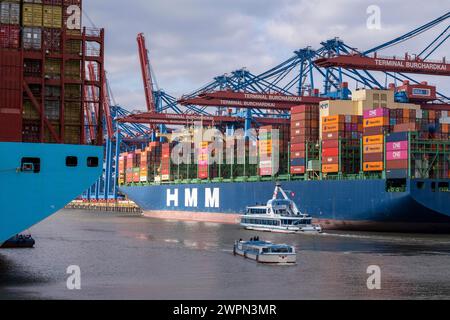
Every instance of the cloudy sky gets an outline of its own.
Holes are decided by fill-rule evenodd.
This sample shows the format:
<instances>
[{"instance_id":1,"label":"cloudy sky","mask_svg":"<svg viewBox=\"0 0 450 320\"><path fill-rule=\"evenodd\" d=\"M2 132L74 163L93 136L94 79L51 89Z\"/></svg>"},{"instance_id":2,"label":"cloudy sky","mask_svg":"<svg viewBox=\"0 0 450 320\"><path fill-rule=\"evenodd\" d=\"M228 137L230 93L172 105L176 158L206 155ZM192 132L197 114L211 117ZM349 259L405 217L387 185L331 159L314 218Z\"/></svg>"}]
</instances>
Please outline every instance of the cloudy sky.
<instances>
[{"instance_id":1,"label":"cloudy sky","mask_svg":"<svg viewBox=\"0 0 450 320\"><path fill-rule=\"evenodd\" d=\"M446 1L438 0L383 0L379 1L347 0L127 0L84 0L84 25L91 25L90 19L96 26L106 27L107 33L107 71L116 102L130 109L144 109L144 96L137 52L136 36L140 31L145 33L150 51L151 64L156 73L158 85L169 93L177 97L194 90L209 82L216 76L245 67L253 73L258 74L291 57L294 50L310 46L317 49L321 41L338 37L355 48L368 49L409 31L449 11L450 5L445 8ZM419 53L442 28L382 53L386 55L393 54L401 55L405 52ZM381 10L381 30L367 30L367 7L376 4ZM450 88L447 81L441 77L427 78L448 92ZM450 59L450 48L448 44L435 53L434 58L446 56Z\"/></svg>"}]
</instances>

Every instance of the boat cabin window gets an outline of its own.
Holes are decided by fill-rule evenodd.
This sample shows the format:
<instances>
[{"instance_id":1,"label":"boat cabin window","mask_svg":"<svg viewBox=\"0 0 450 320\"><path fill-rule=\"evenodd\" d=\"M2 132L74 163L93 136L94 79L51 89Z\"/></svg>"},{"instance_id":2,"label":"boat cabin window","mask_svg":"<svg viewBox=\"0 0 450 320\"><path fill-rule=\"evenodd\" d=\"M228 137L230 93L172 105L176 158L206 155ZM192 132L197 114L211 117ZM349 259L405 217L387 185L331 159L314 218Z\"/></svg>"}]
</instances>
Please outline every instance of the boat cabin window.
<instances>
[{"instance_id":1,"label":"boat cabin window","mask_svg":"<svg viewBox=\"0 0 450 320\"><path fill-rule=\"evenodd\" d=\"M77 167L78 165L78 158L74 156L70 156L66 157L66 166L69 167Z\"/></svg>"},{"instance_id":2,"label":"boat cabin window","mask_svg":"<svg viewBox=\"0 0 450 320\"><path fill-rule=\"evenodd\" d=\"M41 168L41 159L39 158L30 158L26 157L28 158L22 158L21 163L21 170L22 172L33 173L39 173Z\"/></svg>"},{"instance_id":3,"label":"boat cabin window","mask_svg":"<svg viewBox=\"0 0 450 320\"><path fill-rule=\"evenodd\" d=\"M250 214L264 214L268 213L266 211L266 209L259 209L251 208L246 211Z\"/></svg>"},{"instance_id":4,"label":"boat cabin window","mask_svg":"<svg viewBox=\"0 0 450 320\"><path fill-rule=\"evenodd\" d=\"M287 253L285 254L292 253L293 253L293 249L289 247L272 247L268 248L264 248L263 251L265 253L275 253L280 254Z\"/></svg>"},{"instance_id":5,"label":"boat cabin window","mask_svg":"<svg viewBox=\"0 0 450 320\"><path fill-rule=\"evenodd\" d=\"M90 167L98 167L99 165L99 161L98 157L88 157L87 162L87 166Z\"/></svg>"}]
</instances>

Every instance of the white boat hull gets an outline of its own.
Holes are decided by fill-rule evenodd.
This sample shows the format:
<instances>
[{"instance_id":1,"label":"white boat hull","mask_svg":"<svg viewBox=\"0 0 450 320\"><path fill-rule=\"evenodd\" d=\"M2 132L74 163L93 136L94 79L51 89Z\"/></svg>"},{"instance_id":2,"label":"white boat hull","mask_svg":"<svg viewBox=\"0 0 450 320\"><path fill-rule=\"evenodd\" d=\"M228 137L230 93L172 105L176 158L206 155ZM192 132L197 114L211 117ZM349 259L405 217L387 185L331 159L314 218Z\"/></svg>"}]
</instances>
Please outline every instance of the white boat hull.
<instances>
[{"instance_id":1,"label":"white boat hull","mask_svg":"<svg viewBox=\"0 0 450 320\"><path fill-rule=\"evenodd\" d=\"M322 232L321 228L312 227L298 228L276 227L277 226L267 227L253 225L249 225L241 224L243 225L245 229L253 231L268 232L276 233L291 234L306 233L317 234Z\"/></svg>"},{"instance_id":2,"label":"white boat hull","mask_svg":"<svg viewBox=\"0 0 450 320\"><path fill-rule=\"evenodd\" d=\"M265 264L285 264L287 265L292 264L296 264L297 259L296 254L264 254L260 255L258 254L250 253L240 250L236 247L234 251L235 254L260 263Z\"/></svg>"}]
</instances>

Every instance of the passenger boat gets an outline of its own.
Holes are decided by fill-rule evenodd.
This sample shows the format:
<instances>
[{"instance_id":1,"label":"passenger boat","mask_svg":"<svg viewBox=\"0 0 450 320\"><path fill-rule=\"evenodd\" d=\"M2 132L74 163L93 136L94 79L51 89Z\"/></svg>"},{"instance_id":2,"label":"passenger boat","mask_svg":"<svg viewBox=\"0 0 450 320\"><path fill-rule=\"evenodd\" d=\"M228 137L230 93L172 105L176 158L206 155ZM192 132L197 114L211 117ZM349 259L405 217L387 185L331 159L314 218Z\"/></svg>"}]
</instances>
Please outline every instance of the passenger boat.
<instances>
[{"instance_id":1,"label":"passenger boat","mask_svg":"<svg viewBox=\"0 0 450 320\"><path fill-rule=\"evenodd\" d=\"M295 202L290 199L282 188L280 184L277 184L272 199L268 201L266 206L259 206L247 207L245 215L241 216L241 225L248 230L262 231L282 233L322 233L322 226L312 223L313 218L305 213L300 212ZM278 199L278 193L282 193L283 199Z\"/></svg>"},{"instance_id":2,"label":"passenger boat","mask_svg":"<svg viewBox=\"0 0 450 320\"><path fill-rule=\"evenodd\" d=\"M257 262L264 264L296 264L296 252L295 247L283 244L274 244L270 242L256 240L252 240L248 241L236 241L233 251L234 255L238 255Z\"/></svg>"},{"instance_id":3,"label":"passenger boat","mask_svg":"<svg viewBox=\"0 0 450 320\"><path fill-rule=\"evenodd\" d=\"M21 235L21 234L13 237L8 240L1 245L0 248L4 249L19 248L33 248L35 244L35 240L33 239L31 235Z\"/></svg>"}]
</instances>

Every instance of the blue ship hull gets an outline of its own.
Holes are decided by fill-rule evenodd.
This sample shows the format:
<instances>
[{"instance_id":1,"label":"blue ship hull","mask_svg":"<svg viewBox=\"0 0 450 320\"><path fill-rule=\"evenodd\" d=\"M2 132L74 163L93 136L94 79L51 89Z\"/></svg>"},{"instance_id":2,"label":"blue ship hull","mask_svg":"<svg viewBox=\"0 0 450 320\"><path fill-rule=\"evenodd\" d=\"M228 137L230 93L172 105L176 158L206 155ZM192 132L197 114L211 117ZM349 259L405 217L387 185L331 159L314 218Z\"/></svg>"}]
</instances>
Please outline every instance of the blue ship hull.
<instances>
[{"instance_id":1,"label":"blue ship hull","mask_svg":"<svg viewBox=\"0 0 450 320\"><path fill-rule=\"evenodd\" d=\"M0 244L15 235L27 229L48 217L64 207L68 203L74 199L95 182L102 173L103 147L76 145L39 144L15 143L8 143L0 142ZM23 158L34 158L40 159L40 172L29 172L21 170ZM77 157L77 165L73 167L66 166L66 157ZM98 166L89 167L86 160L91 157L98 157Z\"/></svg>"},{"instance_id":2,"label":"blue ship hull","mask_svg":"<svg viewBox=\"0 0 450 320\"><path fill-rule=\"evenodd\" d=\"M405 232L450 232L450 192L439 190L439 186L448 186L449 180L408 180L406 192L387 192L385 179L368 180L308 181L282 182L283 188L292 192L294 201L298 204L300 210L311 215L327 229ZM143 209L146 215L154 217L236 223L247 206L265 203L271 198L275 184L271 182L250 182L246 183L220 183L181 185L141 186L127 186L120 189Z\"/></svg>"}]
</instances>

